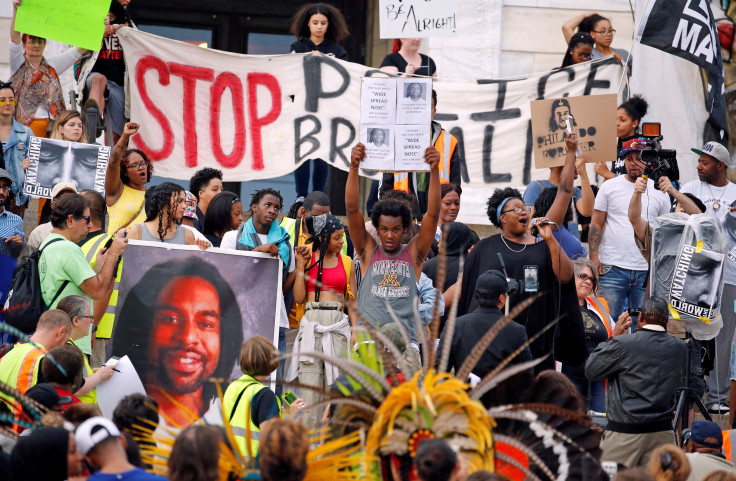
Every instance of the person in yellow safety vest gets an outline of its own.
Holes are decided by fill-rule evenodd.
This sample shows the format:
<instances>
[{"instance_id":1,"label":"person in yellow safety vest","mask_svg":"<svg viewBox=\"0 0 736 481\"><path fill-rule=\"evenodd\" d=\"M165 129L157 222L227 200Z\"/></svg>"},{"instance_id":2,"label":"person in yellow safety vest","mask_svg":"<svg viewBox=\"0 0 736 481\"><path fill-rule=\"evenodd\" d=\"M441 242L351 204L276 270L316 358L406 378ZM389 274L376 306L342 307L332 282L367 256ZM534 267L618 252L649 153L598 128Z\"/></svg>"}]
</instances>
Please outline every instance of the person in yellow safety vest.
<instances>
[{"instance_id":1,"label":"person in yellow safety vest","mask_svg":"<svg viewBox=\"0 0 736 481\"><path fill-rule=\"evenodd\" d=\"M243 376L229 385L223 397L223 415L229 424L240 452L243 456L253 460L257 456L262 432L272 419L282 417L282 407L281 400L263 382L278 368L280 355L271 340L262 336L255 336L242 344L239 360ZM295 399L289 410L292 416L307 407L303 399ZM251 444L245 444L249 435Z\"/></svg>"},{"instance_id":2,"label":"person in yellow safety vest","mask_svg":"<svg viewBox=\"0 0 736 481\"><path fill-rule=\"evenodd\" d=\"M290 241L294 248L305 245L312 236L304 226L303 221L305 217L316 216L324 214L330 214L330 203L329 198L324 192L318 191L314 191L307 195L302 206L296 211L297 218L284 217L280 225L286 230L290 237ZM299 323L305 311L305 304L298 304L291 301L291 308L288 316L289 320L290 328L294 329L299 327ZM352 244L346 232L343 236L343 241L342 254L352 257ZM287 298L293 299L293 295L290 293Z\"/></svg>"},{"instance_id":3,"label":"person in yellow safety vest","mask_svg":"<svg viewBox=\"0 0 736 481\"><path fill-rule=\"evenodd\" d=\"M93 302L93 325L91 337L94 341L91 347L90 366L99 368L107 360L105 350L112 333L118 296L118 290L122 272L122 256L117 269L114 281L109 288L109 294L103 297L109 301L100 300ZM84 240L78 244L91 267L95 269L99 255L103 253L112 236L106 233L103 224L105 209L105 199L98 192L91 190L85 190L81 194L89 203L91 220L90 231Z\"/></svg>"},{"instance_id":4,"label":"person in yellow safety vest","mask_svg":"<svg viewBox=\"0 0 736 481\"><path fill-rule=\"evenodd\" d=\"M85 297L77 295L72 295L64 297L58 304L57 308L67 313L71 319L72 325L71 337L68 343L76 347L79 347L77 343L79 339L89 335L93 319L90 306L90 300ZM90 365L86 356L83 356L84 362L84 373L85 383L74 394L84 403L97 404L97 395L96 388L100 383L108 381L113 376L113 366L106 366L93 370Z\"/></svg>"},{"instance_id":5,"label":"person in yellow safety vest","mask_svg":"<svg viewBox=\"0 0 736 481\"><path fill-rule=\"evenodd\" d=\"M432 121L432 144L440 153L439 171L441 184L452 183L461 186L461 172L460 161L458 157L457 140L453 135L444 130L438 122ZM391 190L401 190L414 193L419 201L419 212L413 212L414 217L421 220L422 215L427 209L427 196L429 181L429 173L384 173L380 191L379 198L383 198L384 193ZM437 96L436 92L432 89L432 119L436 114Z\"/></svg>"},{"instance_id":6,"label":"person in yellow safety vest","mask_svg":"<svg viewBox=\"0 0 736 481\"><path fill-rule=\"evenodd\" d=\"M66 313L58 309L52 309L41 315L37 324L36 330L30 338L30 342L17 344L0 359L0 382L4 383L24 394L38 382L41 361L47 352L52 348L63 345L68 341L71 333L71 321ZM0 399L7 407L14 417L20 418L22 408L20 403L6 394L0 393Z\"/></svg>"}]
</instances>

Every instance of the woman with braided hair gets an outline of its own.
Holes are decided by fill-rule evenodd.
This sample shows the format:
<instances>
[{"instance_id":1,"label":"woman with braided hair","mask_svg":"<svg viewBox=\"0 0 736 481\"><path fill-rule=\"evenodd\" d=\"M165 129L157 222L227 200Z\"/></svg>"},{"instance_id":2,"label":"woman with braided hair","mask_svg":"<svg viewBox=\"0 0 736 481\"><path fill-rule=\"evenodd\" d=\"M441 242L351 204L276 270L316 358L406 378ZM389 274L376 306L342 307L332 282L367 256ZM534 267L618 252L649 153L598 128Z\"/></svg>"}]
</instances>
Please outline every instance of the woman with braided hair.
<instances>
[{"instance_id":1,"label":"woman with braided hair","mask_svg":"<svg viewBox=\"0 0 736 481\"><path fill-rule=\"evenodd\" d=\"M184 188L172 182L165 182L155 187L151 197L150 209L146 208L146 218L145 222L133 225L128 232L128 238L138 240L176 244L198 245L203 251L212 245L207 240L196 240L194 235L190 230L181 228L182 219L186 204Z\"/></svg>"},{"instance_id":2,"label":"woman with braided hair","mask_svg":"<svg viewBox=\"0 0 736 481\"><path fill-rule=\"evenodd\" d=\"M355 283L355 271L350 257L342 254L344 227L335 216L325 214L304 219L306 227L314 236L307 241L312 243L311 251L300 246L296 252L296 266L297 278L293 285L294 302L307 304L294 345L294 354L316 351L339 357L344 357L351 339L351 323L345 311L345 300L354 298L351 288ZM301 384L310 385L328 391L339 373L335 367L304 355L292 362L286 380L297 378ZM308 406L315 404L323 398L318 390L305 389L302 395ZM316 427L314 416L306 416L306 424L311 428Z\"/></svg>"}]
</instances>

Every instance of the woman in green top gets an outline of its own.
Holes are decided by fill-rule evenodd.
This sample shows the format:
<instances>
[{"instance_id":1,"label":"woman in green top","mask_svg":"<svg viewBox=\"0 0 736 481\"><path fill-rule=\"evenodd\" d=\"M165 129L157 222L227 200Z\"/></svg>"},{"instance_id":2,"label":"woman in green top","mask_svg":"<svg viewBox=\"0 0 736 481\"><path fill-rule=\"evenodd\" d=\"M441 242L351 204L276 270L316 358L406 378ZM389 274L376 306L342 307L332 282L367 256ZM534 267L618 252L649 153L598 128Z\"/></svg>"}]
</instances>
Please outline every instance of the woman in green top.
<instances>
[{"instance_id":1,"label":"woman in green top","mask_svg":"<svg viewBox=\"0 0 736 481\"><path fill-rule=\"evenodd\" d=\"M72 323L72 331L69 343L79 347L79 342L86 338L86 342L89 343L89 339L90 329L93 324L94 319L91 312L90 300L82 296L76 295L71 295L63 298L58 304L57 308L67 313ZM90 367L87 355L84 355L85 373L84 375L85 379L83 386L74 393L84 403L96 404L96 388L100 383L110 380L113 374L113 366L104 366L95 370ZM96 329L95 325L92 329Z\"/></svg>"}]
</instances>

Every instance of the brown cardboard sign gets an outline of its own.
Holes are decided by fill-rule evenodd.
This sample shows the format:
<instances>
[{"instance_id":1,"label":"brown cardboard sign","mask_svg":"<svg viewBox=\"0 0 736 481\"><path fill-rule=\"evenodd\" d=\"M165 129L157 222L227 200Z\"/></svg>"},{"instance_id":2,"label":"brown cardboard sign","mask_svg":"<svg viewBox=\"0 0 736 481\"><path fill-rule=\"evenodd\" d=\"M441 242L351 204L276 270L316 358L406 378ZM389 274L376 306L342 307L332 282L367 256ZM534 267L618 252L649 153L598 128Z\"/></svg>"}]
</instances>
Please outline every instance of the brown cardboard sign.
<instances>
[{"instance_id":1,"label":"brown cardboard sign","mask_svg":"<svg viewBox=\"0 0 736 481\"><path fill-rule=\"evenodd\" d=\"M615 160L617 152L616 121L617 95L613 94L606 94L538 100L530 103L535 162L536 169L563 166L567 153L565 139L568 134L568 116L573 116L569 121L570 130L577 134L578 148L581 152L580 156L587 162L605 162Z\"/></svg>"}]
</instances>

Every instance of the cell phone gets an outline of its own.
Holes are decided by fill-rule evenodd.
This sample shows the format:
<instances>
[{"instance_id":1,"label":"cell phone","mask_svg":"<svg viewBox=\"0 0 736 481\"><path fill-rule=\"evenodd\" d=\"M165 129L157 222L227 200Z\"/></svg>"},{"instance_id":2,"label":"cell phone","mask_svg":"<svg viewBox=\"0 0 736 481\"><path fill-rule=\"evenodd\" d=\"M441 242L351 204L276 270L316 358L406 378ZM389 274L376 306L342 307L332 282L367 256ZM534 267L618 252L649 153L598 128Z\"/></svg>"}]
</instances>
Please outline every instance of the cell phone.
<instances>
[{"instance_id":1,"label":"cell phone","mask_svg":"<svg viewBox=\"0 0 736 481\"><path fill-rule=\"evenodd\" d=\"M108 249L111 245L114 239L112 238L114 237L110 237L106 242L103 247L103 249Z\"/></svg>"},{"instance_id":2,"label":"cell phone","mask_svg":"<svg viewBox=\"0 0 736 481\"><path fill-rule=\"evenodd\" d=\"M630 308L629 307L628 312L631 317L639 316L641 313L641 309L639 308Z\"/></svg>"},{"instance_id":3,"label":"cell phone","mask_svg":"<svg viewBox=\"0 0 736 481\"><path fill-rule=\"evenodd\" d=\"M293 402L297 400L297 397L292 391L288 390L282 395L282 398L289 404L293 404Z\"/></svg>"}]
</instances>

